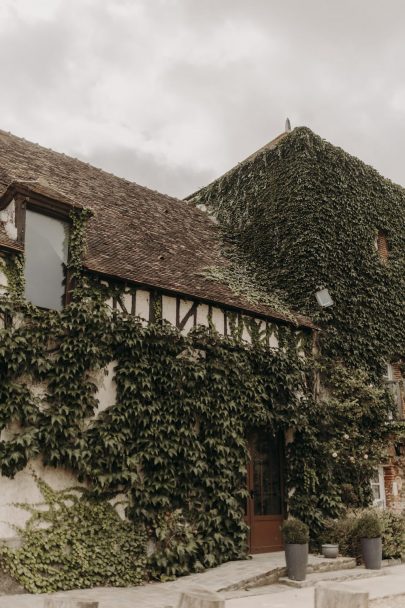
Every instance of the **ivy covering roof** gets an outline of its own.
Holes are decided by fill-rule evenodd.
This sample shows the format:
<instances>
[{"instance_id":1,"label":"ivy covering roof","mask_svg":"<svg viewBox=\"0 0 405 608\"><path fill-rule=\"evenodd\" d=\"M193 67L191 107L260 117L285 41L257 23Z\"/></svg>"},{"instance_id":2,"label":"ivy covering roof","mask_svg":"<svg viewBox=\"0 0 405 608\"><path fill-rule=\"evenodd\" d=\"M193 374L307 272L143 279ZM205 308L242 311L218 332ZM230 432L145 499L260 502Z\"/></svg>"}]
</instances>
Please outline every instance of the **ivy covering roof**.
<instances>
[{"instance_id":1,"label":"ivy covering roof","mask_svg":"<svg viewBox=\"0 0 405 608\"><path fill-rule=\"evenodd\" d=\"M287 302L310 316L328 330L323 336L325 351L352 364L373 368L405 355L405 189L378 174L376 170L320 137L304 126L280 136L218 179L189 197L199 208L205 208L216 217L222 230L224 246L236 265L241 264L251 268L271 290L281 290ZM327 287L335 303L330 309L319 309L314 294L321 287ZM388 263L383 263L374 244L379 233L386 234L389 250Z\"/></svg>"},{"instance_id":2,"label":"ivy covering roof","mask_svg":"<svg viewBox=\"0 0 405 608\"><path fill-rule=\"evenodd\" d=\"M89 219L86 234L87 252L83 264L89 270L147 286L154 287L239 309L252 313L313 328L311 321L303 316L279 310L258 301L252 301L240 294L235 293L225 282L215 281L204 275L204 269L209 267L226 268L229 262L222 256L218 228L207 215L187 202L161 194L103 171L81 161L45 148L0 130L0 196L14 182L37 183L42 193L51 192L54 199L58 194L61 200L69 199L76 204L90 209L94 215ZM16 243L9 240L0 223L0 246L17 249Z\"/></svg>"}]
</instances>

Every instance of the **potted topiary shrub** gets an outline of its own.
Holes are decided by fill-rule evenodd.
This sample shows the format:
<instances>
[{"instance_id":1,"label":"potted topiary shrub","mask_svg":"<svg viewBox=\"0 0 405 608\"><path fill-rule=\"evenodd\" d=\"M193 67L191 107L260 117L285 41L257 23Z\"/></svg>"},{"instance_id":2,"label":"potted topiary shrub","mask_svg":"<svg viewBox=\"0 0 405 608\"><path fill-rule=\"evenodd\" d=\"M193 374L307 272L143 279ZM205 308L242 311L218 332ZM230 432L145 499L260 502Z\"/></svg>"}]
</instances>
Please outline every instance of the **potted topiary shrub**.
<instances>
[{"instance_id":1,"label":"potted topiary shrub","mask_svg":"<svg viewBox=\"0 0 405 608\"><path fill-rule=\"evenodd\" d=\"M287 576L291 579L300 581L305 579L308 560L309 529L307 525L298 519L291 517L284 522L281 529L285 545L285 551L287 570Z\"/></svg>"},{"instance_id":2,"label":"potted topiary shrub","mask_svg":"<svg viewBox=\"0 0 405 608\"><path fill-rule=\"evenodd\" d=\"M382 528L380 519L376 511L370 509L363 512L359 517L356 526L356 534L360 541L363 560L366 568L369 569L380 569L382 560Z\"/></svg>"}]
</instances>

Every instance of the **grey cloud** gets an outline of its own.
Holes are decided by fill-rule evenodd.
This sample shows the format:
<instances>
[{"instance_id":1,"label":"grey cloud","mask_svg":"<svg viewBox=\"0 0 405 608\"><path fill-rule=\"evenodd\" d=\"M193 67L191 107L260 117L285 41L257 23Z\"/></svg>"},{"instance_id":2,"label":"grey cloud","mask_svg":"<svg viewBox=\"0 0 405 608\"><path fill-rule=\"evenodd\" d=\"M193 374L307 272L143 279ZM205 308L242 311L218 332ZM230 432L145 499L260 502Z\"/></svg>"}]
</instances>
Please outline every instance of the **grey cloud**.
<instances>
[{"instance_id":1,"label":"grey cloud","mask_svg":"<svg viewBox=\"0 0 405 608\"><path fill-rule=\"evenodd\" d=\"M405 185L404 153L405 127L405 58L403 38L405 7L402 0L342 0L338 1L312 0L193 0L75 0L52 3L58 6L46 18L32 19L22 11L4 11L0 26L0 70L7 87L0 99L0 127L74 155L150 187L182 196L216 177L281 132L287 115L294 125L303 124L371 164L387 176ZM23 5L25 0L14 0L13 6Z\"/></svg>"},{"instance_id":2,"label":"grey cloud","mask_svg":"<svg viewBox=\"0 0 405 608\"><path fill-rule=\"evenodd\" d=\"M146 153L140 153L133 149L123 147L119 148L99 148L93 149L85 160L114 174L163 193L182 198L188 195L196 188L196 184L204 185L210 182L215 176L208 171L199 171L190 167L172 166Z\"/></svg>"}]
</instances>

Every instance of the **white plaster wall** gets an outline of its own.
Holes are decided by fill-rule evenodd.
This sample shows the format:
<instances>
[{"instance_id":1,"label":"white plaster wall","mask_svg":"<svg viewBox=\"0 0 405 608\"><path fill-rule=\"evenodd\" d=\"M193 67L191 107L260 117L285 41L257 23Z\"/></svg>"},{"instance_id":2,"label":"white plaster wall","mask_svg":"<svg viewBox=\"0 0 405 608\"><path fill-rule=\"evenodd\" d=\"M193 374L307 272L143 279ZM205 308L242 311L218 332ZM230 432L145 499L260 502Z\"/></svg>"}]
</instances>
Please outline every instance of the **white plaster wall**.
<instances>
[{"instance_id":1,"label":"white plaster wall","mask_svg":"<svg viewBox=\"0 0 405 608\"><path fill-rule=\"evenodd\" d=\"M278 339L274 332L275 331L273 331L270 336L269 341L269 345L270 347L278 349L279 345Z\"/></svg>"},{"instance_id":2,"label":"white plaster wall","mask_svg":"<svg viewBox=\"0 0 405 608\"><path fill-rule=\"evenodd\" d=\"M101 412L116 403L117 399L117 389L114 374L114 369L117 365L117 361L111 361L105 368L101 370L95 375L94 380L98 387L95 397L99 404L95 412L95 417Z\"/></svg>"},{"instance_id":3,"label":"white plaster wall","mask_svg":"<svg viewBox=\"0 0 405 608\"><path fill-rule=\"evenodd\" d=\"M218 308L214 307L212 309L212 322L215 328L220 335L224 335L224 314L222 310Z\"/></svg>"},{"instance_id":4,"label":"white plaster wall","mask_svg":"<svg viewBox=\"0 0 405 608\"><path fill-rule=\"evenodd\" d=\"M247 342L250 343L251 343L251 337L250 332L248 326L249 320L250 319L246 317L242 317L243 327L242 335L241 336L242 340Z\"/></svg>"},{"instance_id":5,"label":"white plaster wall","mask_svg":"<svg viewBox=\"0 0 405 608\"><path fill-rule=\"evenodd\" d=\"M208 318L209 308L207 304L199 304L197 308L197 325L201 325L207 327L209 326L209 320Z\"/></svg>"},{"instance_id":6,"label":"white plaster wall","mask_svg":"<svg viewBox=\"0 0 405 608\"><path fill-rule=\"evenodd\" d=\"M245 328L249 337L247 341L252 342L252 332L251 325L253 321L256 324L258 332L259 341L265 341L266 337L266 322L262 320L258 319L247 318L248 323L246 324ZM242 333L242 339L246 339Z\"/></svg>"},{"instance_id":7,"label":"white plaster wall","mask_svg":"<svg viewBox=\"0 0 405 608\"><path fill-rule=\"evenodd\" d=\"M162 297L162 318L172 324L172 325L176 326L176 298L164 295Z\"/></svg>"},{"instance_id":8,"label":"white plaster wall","mask_svg":"<svg viewBox=\"0 0 405 608\"><path fill-rule=\"evenodd\" d=\"M5 230L10 239L15 240L17 239L17 229L15 219L15 203L14 198L5 209L0 212L0 221L2 221L4 225Z\"/></svg>"},{"instance_id":9,"label":"white plaster wall","mask_svg":"<svg viewBox=\"0 0 405 608\"><path fill-rule=\"evenodd\" d=\"M80 485L74 475L68 470L62 468L44 467L40 458L30 462L27 468L18 473L13 480L0 475L0 539L11 539L19 535L12 526L24 526L29 517L29 513L14 506L13 503L26 503L33 504L42 502L42 497L30 472L31 467L39 477L45 481L55 490L59 490ZM92 379L98 387L96 395L99 404L94 416L116 403L117 389L114 377L114 369L117 365L117 361L112 361L104 369L94 373ZM18 423L12 423L0 433L0 440L10 440L19 430ZM46 386L41 384L31 386L32 393L40 400L45 396ZM117 509L123 517L123 507Z\"/></svg>"},{"instance_id":10,"label":"white plaster wall","mask_svg":"<svg viewBox=\"0 0 405 608\"><path fill-rule=\"evenodd\" d=\"M179 314L180 322L190 310L195 302L192 301L180 299L180 307ZM187 334L194 326L194 315L191 316L187 321L182 331L183 334Z\"/></svg>"},{"instance_id":11,"label":"white plaster wall","mask_svg":"<svg viewBox=\"0 0 405 608\"><path fill-rule=\"evenodd\" d=\"M126 292L121 295L121 299L123 304L123 309L120 305L118 301L118 304L119 308L123 310L125 312L129 314L131 314L132 310L132 297L133 299L132 293Z\"/></svg>"},{"instance_id":12,"label":"white plaster wall","mask_svg":"<svg viewBox=\"0 0 405 608\"><path fill-rule=\"evenodd\" d=\"M150 308L149 310L150 302L150 293L145 290L137 290L136 295L136 305L135 314L146 321L149 321L150 315Z\"/></svg>"},{"instance_id":13,"label":"white plaster wall","mask_svg":"<svg viewBox=\"0 0 405 608\"><path fill-rule=\"evenodd\" d=\"M28 467L16 475L14 479L10 479L0 475L0 538L5 539L9 539L17 536L18 534L11 524L18 526L24 526L31 515L25 511L14 506L14 503L28 503L33 504L43 502L43 499L35 482L30 472L30 467L34 470L37 475L46 482L54 489L59 490L80 485L74 475L66 469L49 467L44 467L41 460L37 459L30 462Z\"/></svg>"}]
</instances>

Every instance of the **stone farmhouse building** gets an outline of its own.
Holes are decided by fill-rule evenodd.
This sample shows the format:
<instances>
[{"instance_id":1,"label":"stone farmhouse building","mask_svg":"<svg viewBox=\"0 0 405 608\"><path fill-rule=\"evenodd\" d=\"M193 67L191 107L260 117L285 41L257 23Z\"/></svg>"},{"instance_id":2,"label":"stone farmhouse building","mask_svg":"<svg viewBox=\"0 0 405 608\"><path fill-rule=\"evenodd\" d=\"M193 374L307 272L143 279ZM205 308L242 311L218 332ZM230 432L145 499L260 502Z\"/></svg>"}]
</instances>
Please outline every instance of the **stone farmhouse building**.
<instances>
[{"instance_id":1,"label":"stone farmhouse building","mask_svg":"<svg viewBox=\"0 0 405 608\"><path fill-rule=\"evenodd\" d=\"M266 304L254 303L232 291L227 284L211 280L204 275L205 269L227 267L228 261L222 256L217 224L206 213L188 202L167 196L114 176L77 160L31 143L5 132L0 132L0 254L3 264L0 279L2 294L9 290L6 263L9 258L24 253L25 297L34 305L44 309L59 310L70 301L73 285L67 269L72 209L88 208L92 213L85 230L86 253L82 261L85 273L102 287L115 289L108 301L110 307L141 318L144 324L162 318L185 334L197 326L211 326L221 336L230 335L232 323L236 324L242 343L251 344L253 323L258 337L273 349L278 349L280 328L290 327L296 336L298 350L302 336L316 334L314 323L306 316L274 310ZM252 459L248 469L249 502L246 516L250 529L250 549L257 552L281 548L280 525L285 513L280 445L257 434L252 441ZM0 538L11 538L16 534L10 524L23 524L27 515L11 505L16 502L34 502L39 499L38 490L26 467L12 479L0 477ZM113 361L96 376L98 412L114 405L116 397ZM56 488L74 485L77 479L67 471L43 466L38 459L30 463L36 472ZM5 428L1 439L6 440L11 430Z\"/></svg>"},{"instance_id":2,"label":"stone farmhouse building","mask_svg":"<svg viewBox=\"0 0 405 608\"><path fill-rule=\"evenodd\" d=\"M59 311L71 301L76 279L69 274L69 239L73 235L72 212L87 209L90 214L84 229L85 251L81 262L85 276L107 292L110 309L141 318L143 325L164 319L184 335L202 325L225 339L236 332L247 349L256 339L275 350L284 348L280 337L286 327L294 337L296 350L303 353L304 340L318 349L318 334L330 332L332 328L342 335L347 327L356 334L356 306L352 310L353 318L340 308L339 278L343 267L334 264L336 246L344 246L348 252L345 271L349 276L353 267L362 268L356 252L351 252L346 236L338 243L344 227L325 228L328 218L307 204L306 191L316 202L317 187L323 198L322 183L337 177L331 158L336 153L344 167L353 165L365 184L371 174L395 201L405 202L405 193L396 186L393 195L380 176L356 160L352 160L304 128L283 134L222 177L183 201L148 189L61 154L0 131L0 290L7 295L12 287L7 269L8 260L24 256L24 297L38 308ZM247 479L249 495L245 514L251 553L281 549L280 525L286 513L283 465L285 437L276 438L258 430L251 433ZM270 288L285 293L292 310L275 307L237 292L224 278L233 262L224 254L223 231L228 235L242 265L253 266ZM13 477L0 477L0 538L14 538L13 524L21 525L27 517L11 504L17 502L36 502L39 498L36 486L26 466ZM402 446L392 445L390 458L379 467L372 485L376 504L402 507ZM376 280L384 284L388 294L387 309L391 310L390 287L382 274L389 272L396 253L397 242L390 237L394 227L388 218L380 227L368 208L370 223L366 231L371 244L370 255L378 271ZM381 359L385 361L385 373L402 415L404 406L402 369L404 325L396 328L401 336L390 352L386 345L381 346ZM117 403L114 360L95 374L97 415ZM44 466L38 457L28 464L43 478L57 488L76 485L76 477L67 470ZM321 310L315 299L315 293L326 287L330 292L335 306ZM351 175L336 180L346 201ZM3 428L1 440L6 443L16 430L11 427ZM340 356L344 360L356 356L349 349ZM307 273L308 264L320 269L312 275ZM214 281L207 269L221 271ZM262 248L263 258L258 257L255 245ZM394 311L391 320L403 318ZM327 266L317 264L321 255ZM368 327L362 316L362 329ZM0 319L4 328L8 319Z\"/></svg>"}]
</instances>

